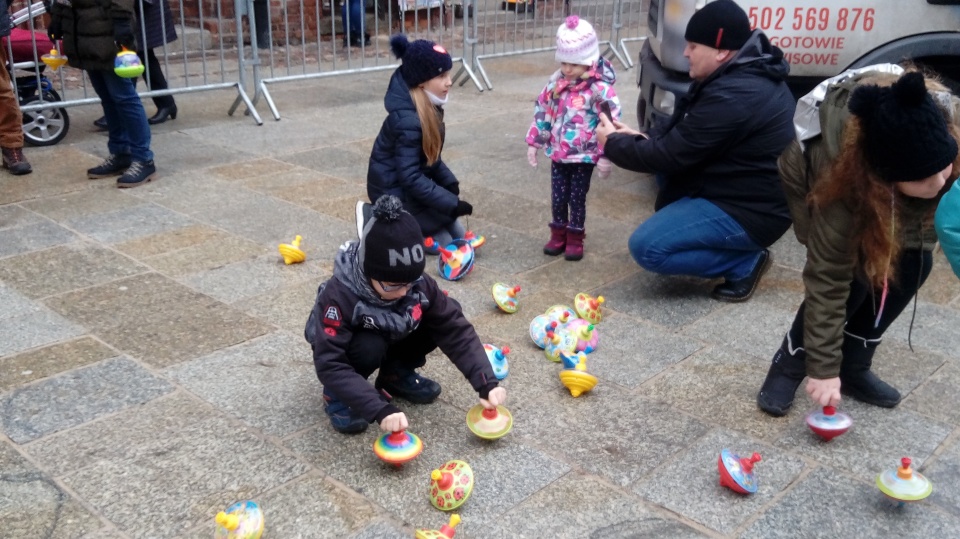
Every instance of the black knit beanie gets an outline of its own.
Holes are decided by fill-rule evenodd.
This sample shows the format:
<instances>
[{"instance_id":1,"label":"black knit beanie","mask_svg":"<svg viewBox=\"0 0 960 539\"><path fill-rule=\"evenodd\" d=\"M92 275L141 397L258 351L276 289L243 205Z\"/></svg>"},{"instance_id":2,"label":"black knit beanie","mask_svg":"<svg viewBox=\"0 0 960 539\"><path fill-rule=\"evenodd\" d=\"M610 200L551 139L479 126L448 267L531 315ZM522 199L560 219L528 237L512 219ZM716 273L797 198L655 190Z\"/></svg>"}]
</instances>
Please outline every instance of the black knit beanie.
<instances>
[{"instance_id":1,"label":"black knit beanie","mask_svg":"<svg viewBox=\"0 0 960 539\"><path fill-rule=\"evenodd\" d=\"M867 85L856 88L848 103L849 111L860 119L865 159L878 175L887 182L905 182L923 180L943 170L956 159L958 152L957 142L948 130L944 115L935 103L926 88L923 75L917 72L910 72L905 74L890 87Z\"/></svg>"},{"instance_id":2,"label":"black knit beanie","mask_svg":"<svg viewBox=\"0 0 960 539\"><path fill-rule=\"evenodd\" d=\"M752 34L747 14L733 0L718 0L707 4L693 15L686 28L684 37L686 41L700 44L720 50L738 50L743 46Z\"/></svg>"},{"instance_id":3,"label":"black knit beanie","mask_svg":"<svg viewBox=\"0 0 960 539\"><path fill-rule=\"evenodd\" d=\"M452 59L448 52L440 45L428 40L418 40L410 42L404 34L398 34L391 37L390 43L393 54L402 61L399 70L408 87L412 89L453 68Z\"/></svg>"},{"instance_id":4,"label":"black knit beanie","mask_svg":"<svg viewBox=\"0 0 960 539\"><path fill-rule=\"evenodd\" d=\"M399 199L390 195L382 195L373 206L372 217L364 223L360 238L359 257L360 264L366 276L387 283L410 283L421 277L425 267L424 239L419 224L413 216L402 209L402 205Z\"/></svg>"}]
</instances>

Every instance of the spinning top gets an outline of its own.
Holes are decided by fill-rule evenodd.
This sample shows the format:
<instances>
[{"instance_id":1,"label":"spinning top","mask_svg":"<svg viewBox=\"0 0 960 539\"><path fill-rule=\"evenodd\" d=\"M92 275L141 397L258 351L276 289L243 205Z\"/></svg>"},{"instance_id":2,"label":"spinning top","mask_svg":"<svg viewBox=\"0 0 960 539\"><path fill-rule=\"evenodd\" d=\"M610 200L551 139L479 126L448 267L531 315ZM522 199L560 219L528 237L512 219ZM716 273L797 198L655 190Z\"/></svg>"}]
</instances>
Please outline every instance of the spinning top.
<instances>
[{"instance_id":1,"label":"spinning top","mask_svg":"<svg viewBox=\"0 0 960 539\"><path fill-rule=\"evenodd\" d=\"M566 323L563 329L573 335L576 339L576 350L591 354L597 347L599 339L599 333L593 324L582 318L575 318Z\"/></svg>"},{"instance_id":2,"label":"spinning top","mask_svg":"<svg viewBox=\"0 0 960 539\"><path fill-rule=\"evenodd\" d=\"M291 244L279 244L278 249L286 265L303 262L305 260L306 256L305 252L300 249L300 244L302 239L301 235L297 235Z\"/></svg>"},{"instance_id":3,"label":"spinning top","mask_svg":"<svg viewBox=\"0 0 960 539\"><path fill-rule=\"evenodd\" d=\"M503 406L498 406L493 409L487 409L479 404L471 408L468 412L466 418L466 422L469 429L477 436L482 439L491 440L499 439L505 435L512 429L513 421L512 414Z\"/></svg>"},{"instance_id":4,"label":"spinning top","mask_svg":"<svg viewBox=\"0 0 960 539\"><path fill-rule=\"evenodd\" d=\"M463 239L470 243L470 244L475 250L485 244L485 237L481 235L480 236L476 235L473 231L467 231L464 235Z\"/></svg>"},{"instance_id":5,"label":"spinning top","mask_svg":"<svg viewBox=\"0 0 960 539\"><path fill-rule=\"evenodd\" d=\"M49 53L41 56L41 61L50 68L55 71L67 63L68 59L65 55L60 54L57 49L52 49Z\"/></svg>"},{"instance_id":6,"label":"spinning top","mask_svg":"<svg viewBox=\"0 0 960 539\"><path fill-rule=\"evenodd\" d=\"M474 264L474 249L467 240L461 239L455 239L445 247L438 247L439 252L438 263L438 269L440 276L447 280L456 281L461 279L472 271ZM437 245L433 238L427 238L424 243L428 248L432 248Z\"/></svg>"},{"instance_id":7,"label":"spinning top","mask_svg":"<svg viewBox=\"0 0 960 539\"><path fill-rule=\"evenodd\" d=\"M596 324L600 322L602 318L601 307L605 300L602 296L594 297L585 293L578 293L575 297L574 307L577 315L581 318L586 320L591 323Z\"/></svg>"},{"instance_id":8,"label":"spinning top","mask_svg":"<svg viewBox=\"0 0 960 539\"><path fill-rule=\"evenodd\" d=\"M586 367L585 366L586 356L584 352L578 351L571 353L567 353L561 352L560 355L561 362L564 369L576 369L585 371ZM583 366L580 365L582 361Z\"/></svg>"},{"instance_id":9,"label":"spinning top","mask_svg":"<svg viewBox=\"0 0 960 539\"><path fill-rule=\"evenodd\" d=\"M596 377L586 372L586 359L582 352L578 352L574 354L562 354L561 356L565 365L575 364L573 368L566 368L560 371L559 376L561 382L570 392L573 397L576 398L594 388L599 381Z\"/></svg>"},{"instance_id":10,"label":"spinning top","mask_svg":"<svg viewBox=\"0 0 960 539\"><path fill-rule=\"evenodd\" d=\"M911 459L904 456L901 460L901 466L896 469L889 469L878 474L876 481L877 486L883 494L902 505L906 502L919 501L929 496L933 489L932 483L924 476L911 468Z\"/></svg>"},{"instance_id":11,"label":"spinning top","mask_svg":"<svg viewBox=\"0 0 960 539\"><path fill-rule=\"evenodd\" d=\"M461 506L470 495L474 486L474 475L472 469L466 462L459 460L451 460L438 469L432 470L429 495L431 503L438 509L445 511L453 510Z\"/></svg>"},{"instance_id":12,"label":"spinning top","mask_svg":"<svg viewBox=\"0 0 960 539\"><path fill-rule=\"evenodd\" d=\"M758 482L752 467L758 462L762 460L761 455L755 452L750 458L742 458L726 449L722 449L718 461L718 468L720 476L720 484L740 494L751 494L756 492L758 488Z\"/></svg>"},{"instance_id":13,"label":"spinning top","mask_svg":"<svg viewBox=\"0 0 960 539\"><path fill-rule=\"evenodd\" d=\"M399 466L411 460L420 454L423 449L423 444L419 437L405 431L398 431L391 433L385 433L376 440L373 445L373 450L376 456L385 462L392 465Z\"/></svg>"},{"instance_id":14,"label":"spinning top","mask_svg":"<svg viewBox=\"0 0 960 539\"><path fill-rule=\"evenodd\" d=\"M563 330L557 331L548 331L544 349L545 354L548 359L555 362L561 362L560 353L572 353L576 351L577 340L575 336Z\"/></svg>"},{"instance_id":15,"label":"spinning top","mask_svg":"<svg viewBox=\"0 0 960 539\"><path fill-rule=\"evenodd\" d=\"M492 292L493 298L498 307L505 312L511 314L516 312L519 306L518 304L517 295L521 290L521 286L509 286L502 283L495 283L492 288Z\"/></svg>"},{"instance_id":16,"label":"spinning top","mask_svg":"<svg viewBox=\"0 0 960 539\"><path fill-rule=\"evenodd\" d=\"M264 528L263 513L255 502L247 500L235 503L217 514L215 518L216 526L215 539L260 539Z\"/></svg>"},{"instance_id":17,"label":"spinning top","mask_svg":"<svg viewBox=\"0 0 960 539\"><path fill-rule=\"evenodd\" d=\"M490 344L483 344L487 357L491 364L495 375L498 380L503 380L508 374L509 367L508 365L507 356L510 352L510 348L505 345L502 349Z\"/></svg>"},{"instance_id":18,"label":"spinning top","mask_svg":"<svg viewBox=\"0 0 960 539\"><path fill-rule=\"evenodd\" d=\"M555 330L558 324L556 321L550 319L545 315L539 315L533 319L530 325L530 334L532 341L541 349L546 348L547 334Z\"/></svg>"},{"instance_id":19,"label":"spinning top","mask_svg":"<svg viewBox=\"0 0 960 539\"><path fill-rule=\"evenodd\" d=\"M454 514L450 518L449 523L444 525L438 530L432 530L420 529L416 530L414 539L452 539L455 535L455 528L461 521L460 515Z\"/></svg>"},{"instance_id":20,"label":"spinning top","mask_svg":"<svg viewBox=\"0 0 960 539\"><path fill-rule=\"evenodd\" d=\"M837 412L835 407L831 406L825 406L820 410L814 410L806 415L806 423L812 431L826 441L828 441L847 432L852 427L852 419L846 414L841 412Z\"/></svg>"},{"instance_id":21,"label":"spinning top","mask_svg":"<svg viewBox=\"0 0 960 539\"><path fill-rule=\"evenodd\" d=\"M544 314L551 320L557 321L560 324L565 324L576 316L573 309L565 305L558 305L551 306Z\"/></svg>"},{"instance_id":22,"label":"spinning top","mask_svg":"<svg viewBox=\"0 0 960 539\"><path fill-rule=\"evenodd\" d=\"M124 78L135 78L140 76L144 71L144 66L135 52L123 47L121 51L116 56L114 64L114 71L117 76Z\"/></svg>"}]
</instances>

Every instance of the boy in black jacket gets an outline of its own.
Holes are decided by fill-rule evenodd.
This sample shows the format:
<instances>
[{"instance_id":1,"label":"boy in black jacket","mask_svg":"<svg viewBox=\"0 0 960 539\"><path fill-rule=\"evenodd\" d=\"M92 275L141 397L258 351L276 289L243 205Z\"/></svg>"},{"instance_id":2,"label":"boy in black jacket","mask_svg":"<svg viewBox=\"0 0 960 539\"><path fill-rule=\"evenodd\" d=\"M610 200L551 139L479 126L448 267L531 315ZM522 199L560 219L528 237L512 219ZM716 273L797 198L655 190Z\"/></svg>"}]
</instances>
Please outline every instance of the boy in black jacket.
<instances>
[{"instance_id":1,"label":"boy in black jacket","mask_svg":"<svg viewBox=\"0 0 960 539\"><path fill-rule=\"evenodd\" d=\"M405 414L389 402L395 396L417 403L432 403L441 393L440 385L414 371L426 363L426 355L438 347L449 357L477 392L484 407L491 408L505 401L506 391L499 386L476 331L464 316L459 304L441 291L434 279L425 274L424 240L418 222L405 211L397 197L386 195L377 200L369 220L358 214L359 242L351 242L342 247L335 262L333 277L319 286L316 302L305 327L305 337L312 345L317 375L324 387L325 409L335 430L342 433L362 433L370 422L377 421L383 430L390 432L406 429L408 424ZM380 368L374 386L367 383L367 377Z\"/></svg>"}]
</instances>

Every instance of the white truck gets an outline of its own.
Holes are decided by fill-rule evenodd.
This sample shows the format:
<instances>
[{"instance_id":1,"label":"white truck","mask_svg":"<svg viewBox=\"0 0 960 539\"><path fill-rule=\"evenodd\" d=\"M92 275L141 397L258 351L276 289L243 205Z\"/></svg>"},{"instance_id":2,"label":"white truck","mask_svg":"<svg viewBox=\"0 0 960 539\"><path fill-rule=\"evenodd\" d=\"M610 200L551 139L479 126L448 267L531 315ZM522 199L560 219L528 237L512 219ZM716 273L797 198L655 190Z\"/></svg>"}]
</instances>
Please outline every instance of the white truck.
<instances>
[{"instance_id":1,"label":"white truck","mask_svg":"<svg viewBox=\"0 0 960 539\"><path fill-rule=\"evenodd\" d=\"M847 69L888 62L893 63L909 60L936 70L956 92L960 89L960 0L735 0L747 13L753 28L761 28L774 45L782 49L791 69L788 83L798 98L817 83ZM640 53L638 122L645 129L666 121L672 113L677 98L689 90L688 61L683 57L685 28L691 16L710 0L650 0L647 25L647 38Z\"/></svg>"}]
</instances>

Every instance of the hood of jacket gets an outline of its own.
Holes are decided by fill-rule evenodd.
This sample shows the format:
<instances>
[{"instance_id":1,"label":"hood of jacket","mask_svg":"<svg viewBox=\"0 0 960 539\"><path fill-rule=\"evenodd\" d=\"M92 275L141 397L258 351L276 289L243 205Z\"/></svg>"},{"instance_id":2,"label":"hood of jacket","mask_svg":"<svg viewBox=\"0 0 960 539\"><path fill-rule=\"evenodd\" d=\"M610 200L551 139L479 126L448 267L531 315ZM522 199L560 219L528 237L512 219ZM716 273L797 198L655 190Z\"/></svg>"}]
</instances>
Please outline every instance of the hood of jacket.
<instances>
[{"instance_id":1,"label":"hood of jacket","mask_svg":"<svg viewBox=\"0 0 960 539\"><path fill-rule=\"evenodd\" d=\"M410 94L410 90L405 81L404 81L398 68L393 74L388 84L388 87L384 97L384 106L389 113L404 111L412 111L416 114L416 107Z\"/></svg>"},{"instance_id":2,"label":"hood of jacket","mask_svg":"<svg viewBox=\"0 0 960 539\"><path fill-rule=\"evenodd\" d=\"M695 85L695 87L701 87L708 84L720 76L733 70L740 70L770 79L775 82L785 81L789 74L790 68L781 49L771 44L766 35L761 30L755 30L751 36L731 60L716 70L706 79Z\"/></svg>"}]
</instances>

